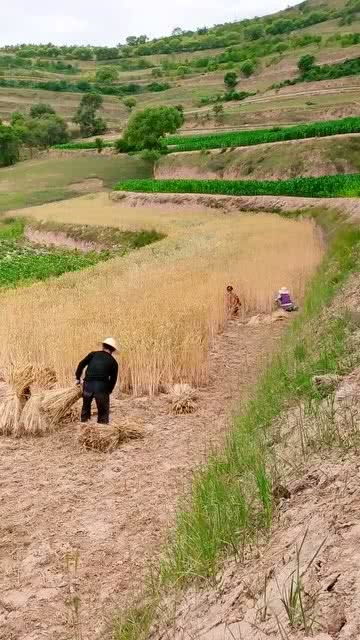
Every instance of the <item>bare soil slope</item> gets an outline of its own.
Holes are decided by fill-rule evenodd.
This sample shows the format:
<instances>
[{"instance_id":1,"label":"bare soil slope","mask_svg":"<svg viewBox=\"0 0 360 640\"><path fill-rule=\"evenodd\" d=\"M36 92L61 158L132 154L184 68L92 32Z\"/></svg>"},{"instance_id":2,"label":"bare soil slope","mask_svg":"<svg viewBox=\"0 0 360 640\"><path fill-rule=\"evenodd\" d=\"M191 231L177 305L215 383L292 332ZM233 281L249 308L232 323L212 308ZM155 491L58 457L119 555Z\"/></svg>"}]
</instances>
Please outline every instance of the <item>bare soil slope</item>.
<instances>
[{"instance_id":1,"label":"bare soil slope","mask_svg":"<svg viewBox=\"0 0 360 640\"><path fill-rule=\"evenodd\" d=\"M354 135L325 138L298 140L231 149L224 149L209 152L175 153L162 157L156 166L156 178L185 178L208 179L216 178L233 179L282 179L303 176L316 176L343 173L356 173L360 171L360 135Z\"/></svg>"}]
</instances>

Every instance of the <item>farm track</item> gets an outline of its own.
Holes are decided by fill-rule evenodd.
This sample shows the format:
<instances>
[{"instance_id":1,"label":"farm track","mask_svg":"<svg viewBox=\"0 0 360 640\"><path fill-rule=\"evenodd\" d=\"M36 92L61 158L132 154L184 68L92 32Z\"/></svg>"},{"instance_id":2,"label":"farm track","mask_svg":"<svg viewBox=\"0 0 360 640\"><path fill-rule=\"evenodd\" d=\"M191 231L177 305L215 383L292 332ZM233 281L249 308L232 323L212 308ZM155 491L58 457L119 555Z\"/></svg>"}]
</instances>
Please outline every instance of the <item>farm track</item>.
<instances>
[{"instance_id":1,"label":"farm track","mask_svg":"<svg viewBox=\"0 0 360 640\"><path fill-rule=\"evenodd\" d=\"M243 401L282 334L284 323L249 328L234 320L218 340L210 357L210 384L199 392L198 409L194 415L176 417L170 414L167 396L117 399L113 401L113 420L120 420L124 415L137 424L144 424L146 436L144 440L128 444L110 455L81 451L76 441L76 430L74 425L52 436L34 441L2 439L0 443L0 470L1 484L0 511L2 593L0 599L0 640L67 640L80 632L83 640L93 640L98 637L116 607L124 607L141 587L150 563L156 561L174 515L177 500L189 487L193 472L212 450L223 442L231 410L239 398ZM72 620L71 609L66 604L69 600L70 588L80 599L80 614ZM79 568L74 570L75 557Z\"/></svg>"}]
</instances>

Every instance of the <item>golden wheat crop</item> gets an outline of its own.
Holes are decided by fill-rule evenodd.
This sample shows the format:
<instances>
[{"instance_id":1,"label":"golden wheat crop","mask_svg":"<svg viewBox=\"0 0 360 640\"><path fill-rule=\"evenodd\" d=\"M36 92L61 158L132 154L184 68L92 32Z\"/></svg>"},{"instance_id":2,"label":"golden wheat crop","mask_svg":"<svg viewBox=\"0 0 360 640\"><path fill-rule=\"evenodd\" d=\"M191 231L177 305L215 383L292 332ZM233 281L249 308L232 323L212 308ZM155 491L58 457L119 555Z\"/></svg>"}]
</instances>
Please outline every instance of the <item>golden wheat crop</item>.
<instances>
[{"instance_id":1,"label":"golden wheat crop","mask_svg":"<svg viewBox=\"0 0 360 640\"><path fill-rule=\"evenodd\" d=\"M208 353L211 342L227 321L224 294L226 284L233 284L243 303L243 313L270 312L276 290L286 284L301 303L306 283L321 259L323 251L321 239L315 225L309 220L296 221L269 214L226 214L212 211L139 208L127 208L102 196L82 198L35 209L37 217L67 221L82 222L117 225L124 228L154 227L168 232L168 237L163 241L81 272L67 274L57 279L1 294L0 357L5 364L12 357L13 361L43 362L54 367L61 383L67 383L72 379L77 362L105 336L114 334L121 344L120 357L122 388L132 389L134 393L154 393L163 384L183 381L196 385L206 381Z\"/></svg>"}]
</instances>

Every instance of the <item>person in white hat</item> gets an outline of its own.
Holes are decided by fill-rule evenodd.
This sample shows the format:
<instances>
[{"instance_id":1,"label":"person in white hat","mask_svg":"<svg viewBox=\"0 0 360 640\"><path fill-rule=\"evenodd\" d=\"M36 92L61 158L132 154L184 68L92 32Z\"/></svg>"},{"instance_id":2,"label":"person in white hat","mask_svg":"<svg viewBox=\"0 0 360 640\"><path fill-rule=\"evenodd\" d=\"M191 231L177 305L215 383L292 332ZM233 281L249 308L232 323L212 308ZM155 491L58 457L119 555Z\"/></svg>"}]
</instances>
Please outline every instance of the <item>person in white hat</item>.
<instances>
[{"instance_id":1,"label":"person in white hat","mask_svg":"<svg viewBox=\"0 0 360 640\"><path fill-rule=\"evenodd\" d=\"M102 344L102 350L91 352L79 363L75 373L77 384L80 384L82 375L85 368L86 370L83 386L83 404L81 414L81 422L87 422L91 417L91 407L93 399L95 399L98 413L98 423L103 424L109 424L110 396L116 384L118 376L118 363L112 354L118 349L117 344L114 338L105 338Z\"/></svg>"},{"instance_id":2,"label":"person in white hat","mask_svg":"<svg viewBox=\"0 0 360 640\"><path fill-rule=\"evenodd\" d=\"M281 287L279 290L276 300L278 307L284 310L289 312L298 310L297 309L297 308L292 300L289 290L285 287Z\"/></svg>"}]
</instances>

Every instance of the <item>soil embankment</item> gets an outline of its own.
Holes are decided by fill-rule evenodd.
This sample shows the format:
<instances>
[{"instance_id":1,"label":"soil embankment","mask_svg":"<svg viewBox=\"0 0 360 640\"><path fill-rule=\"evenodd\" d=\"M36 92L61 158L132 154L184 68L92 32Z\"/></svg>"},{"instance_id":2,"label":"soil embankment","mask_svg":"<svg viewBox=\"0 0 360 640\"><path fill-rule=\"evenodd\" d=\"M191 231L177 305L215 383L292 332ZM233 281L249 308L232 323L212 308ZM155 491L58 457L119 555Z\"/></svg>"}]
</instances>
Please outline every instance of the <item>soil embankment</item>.
<instances>
[{"instance_id":1,"label":"soil embankment","mask_svg":"<svg viewBox=\"0 0 360 640\"><path fill-rule=\"evenodd\" d=\"M313 176L332 175L342 173L356 173L360 171L360 134L338 135L325 138L315 138L274 143L230 149L225 149L203 152L187 152L169 154L160 159L156 166L155 178L162 179L192 178L199 179L211 179L216 178L232 180L237 179L284 179L302 176Z\"/></svg>"},{"instance_id":2,"label":"soil embankment","mask_svg":"<svg viewBox=\"0 0 360 640\"><path fill-rule=\"evenodd\" d=\"M115 202L120 201L130 207L154 207L171 206L178 210L185 205L193 207L195 209L205 207L216 210L227 212L231 211L246 212L266 211L268 212L295 211L302 209L326 208L330 210L339 210L351 219L359 221L360 217L360 198L311 198L280 196L230 196L195 194L161 193L141 193L116 191L110 194L110 199Z\"/></svg>"}]
</instances>

